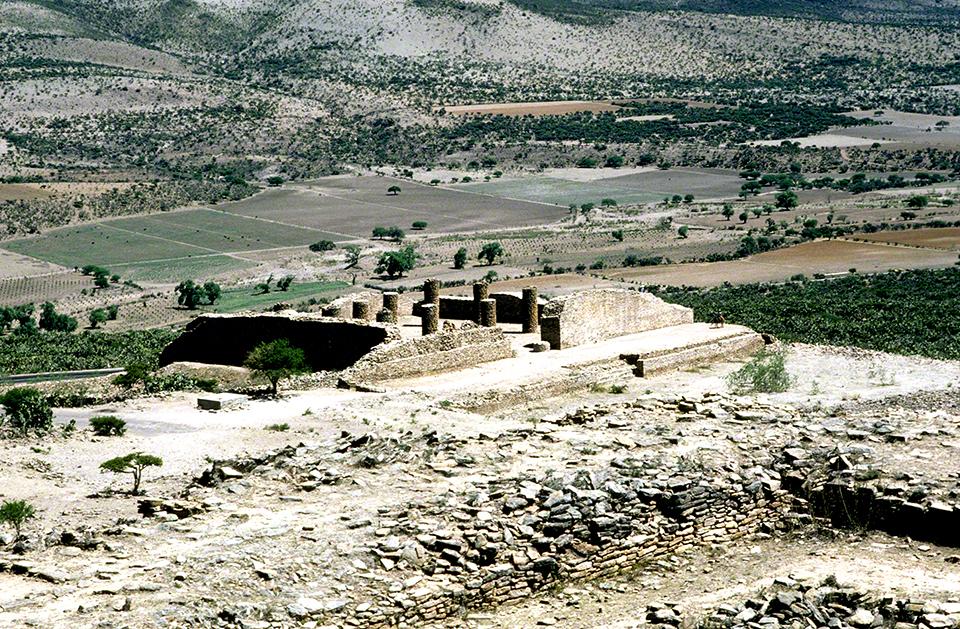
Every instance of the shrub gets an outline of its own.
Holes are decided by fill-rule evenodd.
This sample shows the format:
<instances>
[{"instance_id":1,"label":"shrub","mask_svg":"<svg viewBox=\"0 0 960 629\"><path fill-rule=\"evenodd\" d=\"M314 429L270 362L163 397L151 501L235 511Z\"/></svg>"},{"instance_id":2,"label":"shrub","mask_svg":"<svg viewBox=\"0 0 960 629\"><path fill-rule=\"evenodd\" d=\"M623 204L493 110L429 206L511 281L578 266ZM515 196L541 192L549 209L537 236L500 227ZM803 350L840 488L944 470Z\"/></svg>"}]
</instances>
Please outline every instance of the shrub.
<instances>
[{"instance_id":1,"label":"shrub","mask_svg":"<svg viewBox=\"0 0 960 629\"><path fill-rule=\"evenodd\" d=\"M127 455L114 458L101 463L100 468L103 471L107 471L118 474L132 474L134 483L131 493L135 495L138 494L144 468L156 466L162 466L163 462L161 458L153 455L136 452Z\"/></svg>"},{"instance_id":2,"label":"shrub","mask_svg":"<svg viewBox=\"0 0 960 629\"><path fill-rule=\"evenodd\" d=\"M0 399L0 403L6 412L6 420L14 430L18 431L22 436L32 432L39 434L44 434L50 431L53 425L53 413L45 397L38 389L30 387L19 387L8 390Z\"/></svg>"},{"instance_id":3,"label":"shrub","mask_svg":"<svg viewBox=\"0 0 960 629\"><path fill-rule=\"evenodd\" d=\"M426 221L414 221L412 224L412 229L417 230L422 230L427 228L428 224Z\"/></svg>"},{"instance_id":4,"label":"shrub","mask_svg":"<svg viewBox=\"0 0 960 629\"><path fill-rule=\"evenodd\" d=\"M318 252L329 251L335 249L336 245L333 241L329 240L322 240L309 245L309 250L314 252Z\"/></svg>"},{"instance_id":5,"label":"shrub","mask_svg":"<svg viewBox=\"0 0 960 629\"><path fill-rule=\"evenodd\" d=\"M289 424L285 423L279 423L277 424L272 424L265 427L265 430L277 432L284 432L289 430Z\"/></svg>"},{"instance_id":6,"label":"shrub","mask_svg":"<svg viewBox=\"0 0 960 629\"><path fill-rule=\"evenodd\" d=\"M0 507L0 524L7 524L14 528L15 534L15 541L20 539L23 524L28 520L35 516L35 511L34 507L25 501L20 500L14 501L5 501Z\"/></svg>"},{"instance_id":7,"label":"shrub","mask_svg":"<svg viewBox=\"0 0 960 629\"><path fill-rule=\"evenodd\" d=\"M460 247L454 256L454 269L463 269L466 264L468 256L468 250L464 247Z\"/></svg>"},{"instance_id":8,"label":"shrub","mask_svg":"<svg viewBox=\"0 0 960 629\"><path fill-rule=\"evenodd\" d=\"M110 415L96 416L90 419L90 425L95 435L100 436L121 436L125 434L126 430L126 423L123 419Z\"/></svg>"},{"instance_id":9,"label":"shrub","mask_svg":"<svg viewBox=\"0 0 960 629\"><path fill-rule=\"evenodd\" d=\"M781 352L770 352L763 349L759 354L734 373L730 374L727 379L729 385L736 393L749 393L754 392L765 393L782 392L788 390L793 381L785 369L785 355Z\"/></svg>"}]
</instances>

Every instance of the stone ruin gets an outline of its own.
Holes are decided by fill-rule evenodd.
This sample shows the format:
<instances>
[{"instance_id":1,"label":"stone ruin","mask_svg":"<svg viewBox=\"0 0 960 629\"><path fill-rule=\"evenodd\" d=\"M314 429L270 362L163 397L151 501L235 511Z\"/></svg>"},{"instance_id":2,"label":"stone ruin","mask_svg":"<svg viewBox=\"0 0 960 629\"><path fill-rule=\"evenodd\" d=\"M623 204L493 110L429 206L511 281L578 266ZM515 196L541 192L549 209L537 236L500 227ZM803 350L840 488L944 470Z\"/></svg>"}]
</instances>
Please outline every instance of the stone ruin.
<instances>
[{"instance_id":1,"label":"stone ruin","mask_svg":"<svg viewBox=\"0 0 960 629\"><path fill-rule=\"evenodd\" d=\"M516 293L490 293L488 283L474 283L472 297L441 296L439 280L428 280L424 285L424 299L413 305L413 314L420 317L420 337L402 335L400 294L367 292L345 296L325 306L321 314L288 312L221 314L203 314L188 325L182 335L161 352L160 363L187 362L241 366L249 352L260 343L285 338L304 351L311 371L344 371L342 382L363 383L459 369L516 355L501 324L519 325L521 334L539 334L541 342L530 345L557 350L658 329L693 323L693 310L665 302L650 294L620 289L593 289L544 301L533 286ZM619 357L634 367L635 376L643 376L684 364L755 350L763 344L759 336L749 331L731 332L730 338L709 339L699 345L670 346L656 355L624 354Z\"/></svg>"}]
</instances>

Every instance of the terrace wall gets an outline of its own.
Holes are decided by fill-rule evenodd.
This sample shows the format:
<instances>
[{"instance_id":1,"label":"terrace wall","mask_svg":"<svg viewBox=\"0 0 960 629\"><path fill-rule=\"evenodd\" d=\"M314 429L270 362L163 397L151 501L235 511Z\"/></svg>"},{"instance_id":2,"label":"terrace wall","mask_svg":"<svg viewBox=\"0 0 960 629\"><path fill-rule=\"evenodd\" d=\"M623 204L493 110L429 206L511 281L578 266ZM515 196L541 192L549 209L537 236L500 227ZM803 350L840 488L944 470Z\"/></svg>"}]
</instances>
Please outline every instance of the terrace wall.
<instances>
[{"instance_id":1,"label":"terrace wall","mask_svg":"<svg viewBox=\"0 0 960 629\"><path fill-rule=\"evenodd\" d=\"M180 336L164 349L160 357L161 367L174 362L192 362L240 366L253 348L261 343L286 338L294 346L303 350L310 368L314 371L345 369L355 363L377 346L400 338L399 329L389 325L327 318L311 314L264 313L260 314L205 314L194 319Z\"/></svg>"},{"instance_id":2,"label":"terrace wall","mask_svg":"<svg viewBox=\"0 0 960 629\"><path fill-rule=\"evenodd\" d=\"M516 354L500 328L484 328L471 326L460 329L443 331L427 336L393 341L376 348L360 360L342 376L346 382L374 382L391 379L417 376L437 372L460 369L491 361L512 357Z\"/></svg>"},{"instance_id":3,"label":"terrace wall","mask_svg":"<svg viewBox=\"0 0 960 629\"><path fill-rule=\"evenodd\" d=\"M561 349L655 329L693 322L693 310L685 307L667 303L650 294L620 289L595 289L562 296L549 301L541 312L541 338L554 349Z\"/></svg>"}]
</instances>

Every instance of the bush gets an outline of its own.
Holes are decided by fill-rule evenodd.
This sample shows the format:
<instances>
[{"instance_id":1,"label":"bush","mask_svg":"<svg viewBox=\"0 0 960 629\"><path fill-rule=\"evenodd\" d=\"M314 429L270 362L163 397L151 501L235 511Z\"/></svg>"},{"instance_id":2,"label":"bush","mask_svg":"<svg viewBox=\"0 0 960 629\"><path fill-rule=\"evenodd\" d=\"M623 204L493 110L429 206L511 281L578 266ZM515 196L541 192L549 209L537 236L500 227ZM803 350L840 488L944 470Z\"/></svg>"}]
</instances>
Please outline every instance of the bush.
<instances>
[{"instance_id":1,"label":"bush","mask_svg":"<svg viewBox=\"0 0 960 629\"><path fill-rule=\"evenodd\" d=\"M5 501L0 508L0 524L7 524L13 527L15 531L15 540L20 540L22 527L25 522L35 516L35 511L34 507L25 501L21 500L15 501Z\"/></svg>"},{"instance_id":2,"label":"bush","mask_svg":"<svg viewBox=\"0 0 960 629\"><path fill-rule=\"evenodd\" d=\"M729 385L736 393L750 393L754 392L765 393L782 392L788 390L793 381L785 369L785 358L783 352L770 352L763 349L759 354L734 373L730 374L727 379Z\"/></svg>"},{"instance_id":3,"label":"bush","mask_svg":"<svg viewBox=\"0 0 960 629\"><path fill-rule=\"evenodd\" d=\"M30 387L19 387L8 390L0 399L0 403L6 412L5 420L15 430L24 436L31 432L39 434L44 434L50 431L53 425L53 413L45 397L38 389Z\"/></svg>"},{"instance_id":4,"label":"bush","mask_svg":"<svg viewBox=\"0 0 960 629\"><path fill-rule=\"evenodd\" d=\"M277 432L285 432L289 430L289 424L285 423L279 423L277 424L272 424L265 427L265 430Z\"/></svg>"},{"instance_id":5,"label":"bush","mask_svg":"<svg viewBox=\"0 0 960 629\"><path fill-rule=\"evenodd\" d=\"M100 464L100 470L120 474L127 473L132 475L134 483L131 493L135 495L138 494L143 472L145 468L155 466L162 466L163 462L161 458L153 455L136 452L124 456L113 458Z\"/></svg>"},{"instance_id":6,"label":"bush","mask_svg":"<svg viewBox=\"0 0 960 629\"><path fill-rule=\"evenodd\" d=\"M322 240L309 245L309 250L313 252L318 252L329 251L335 249L336 245L333 241L329 240Z\"/></svg>"},{"instance_id":7,"label":"bush","mask_svg":"<svg viewBox=\"0 0 960 629\"><path fill-rule=\"evenodd\" d=\"M90 425L95 435L100 436L121 436L125 434L126 430L126 423L123 419L110 415L96 416L90 419Z\"/></svg>"}]
</instances>

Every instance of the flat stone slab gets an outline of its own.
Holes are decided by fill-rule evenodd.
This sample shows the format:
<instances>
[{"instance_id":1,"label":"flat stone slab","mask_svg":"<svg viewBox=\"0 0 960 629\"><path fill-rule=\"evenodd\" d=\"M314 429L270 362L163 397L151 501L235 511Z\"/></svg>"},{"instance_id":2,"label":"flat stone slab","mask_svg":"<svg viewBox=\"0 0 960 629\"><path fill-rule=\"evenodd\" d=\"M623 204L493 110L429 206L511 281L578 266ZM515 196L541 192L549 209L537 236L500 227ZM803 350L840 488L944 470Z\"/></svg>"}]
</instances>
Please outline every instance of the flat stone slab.
<instances>
[{"instance_id":1,"label":"flat stone slab","mask_svg":"<svg viewBox=\"0 0 960 629\"><path fill-rule=\"evenodd\" d=\"M221 410L238 406L247 400L247 396L239 394L225 393L220 394L206 394L198 397L197 402L198 409L206 410Z\"/></svg>"}]
</instances>

